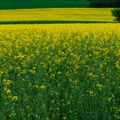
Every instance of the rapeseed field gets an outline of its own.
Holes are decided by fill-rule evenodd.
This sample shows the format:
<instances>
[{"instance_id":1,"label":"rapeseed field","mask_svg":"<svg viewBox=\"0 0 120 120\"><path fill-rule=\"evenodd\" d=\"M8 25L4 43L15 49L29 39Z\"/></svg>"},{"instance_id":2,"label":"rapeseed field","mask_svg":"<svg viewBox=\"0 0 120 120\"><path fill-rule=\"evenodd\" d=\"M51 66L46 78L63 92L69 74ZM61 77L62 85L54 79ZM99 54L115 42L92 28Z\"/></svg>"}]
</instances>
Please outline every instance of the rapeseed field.
<instances>
[{"instance_id":1,"label":"rapeseed field","mask_svg":"<svg viewBox=\"0 0 120 120\"><path fill-rule=\"evenodd\" d=\"M36 22L36 21L40 22L45 21L53 21L53 24L56 21L71 21L76 22L74 21L87 22L113 22L114 17L112 15L111 10L113 9L109 8L77 8L47 8L41 9L43 8L40 8L36 9L16 9L0 10L0 23L5 22L16 22L31 21Z\"/></svg>"},{"instance_id":2,"label":"rapeseed field","mask_svg":"<svg viewBox=\"0 0 120 120\"><path fill-rule=\"evenodd\" d=\"M72 24L64 25L57 24L53 25L1 25L0 28L0 119L3 120L119 120L120 118L120 24Z\"/></svg>"}]
</instances>

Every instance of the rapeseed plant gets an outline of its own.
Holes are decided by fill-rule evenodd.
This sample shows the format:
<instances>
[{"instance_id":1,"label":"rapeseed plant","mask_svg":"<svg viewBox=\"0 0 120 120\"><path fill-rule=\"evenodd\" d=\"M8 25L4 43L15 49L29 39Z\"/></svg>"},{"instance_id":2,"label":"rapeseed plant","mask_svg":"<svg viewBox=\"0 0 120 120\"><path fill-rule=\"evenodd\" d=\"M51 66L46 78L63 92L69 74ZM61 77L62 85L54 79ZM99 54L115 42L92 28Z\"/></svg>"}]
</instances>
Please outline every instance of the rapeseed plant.
<instances>
[{"instance_id":1,"label":"rapeseed plant","mask_svg":"<svg viewBox=\"0 0 120 120\"><path fill-rule=\"evenodd\" d=\"M51 26L45 25L15 25L13 30L11 26L0 26L0 118L3 120L19 120L23 119L48 120L83 120L120 120L120 25L113 24L89 25L83 24L81 25L55 25Z\"/></svg>"}]
</instances>

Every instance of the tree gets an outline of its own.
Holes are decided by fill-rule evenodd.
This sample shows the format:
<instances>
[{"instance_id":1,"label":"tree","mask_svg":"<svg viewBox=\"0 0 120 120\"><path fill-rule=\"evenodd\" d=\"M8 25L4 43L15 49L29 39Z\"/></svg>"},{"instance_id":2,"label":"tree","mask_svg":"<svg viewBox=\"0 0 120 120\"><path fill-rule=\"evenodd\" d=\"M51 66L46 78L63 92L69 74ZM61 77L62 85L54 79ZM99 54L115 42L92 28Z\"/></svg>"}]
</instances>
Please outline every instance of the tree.
<instances>
[{"instance_id":1,"label":"tree","mask_svg":"<svg viewBox=\"0 0 120 120\"><path fill-rule=\"evenodd\" d=\"M116 19L114 20L120 22L120 8L116 8L112 10L112 14Z\"/></svg>"},{"instance_id":2,"label":"tree","mask_svg":"<svg viewBox=\"0 0 120 120\"><path fill-rule=\"evenodd\" d=\"M90 0L91 2L91 6L94 7L120 7L120 0Z\"/></svg>"}]
</instances>

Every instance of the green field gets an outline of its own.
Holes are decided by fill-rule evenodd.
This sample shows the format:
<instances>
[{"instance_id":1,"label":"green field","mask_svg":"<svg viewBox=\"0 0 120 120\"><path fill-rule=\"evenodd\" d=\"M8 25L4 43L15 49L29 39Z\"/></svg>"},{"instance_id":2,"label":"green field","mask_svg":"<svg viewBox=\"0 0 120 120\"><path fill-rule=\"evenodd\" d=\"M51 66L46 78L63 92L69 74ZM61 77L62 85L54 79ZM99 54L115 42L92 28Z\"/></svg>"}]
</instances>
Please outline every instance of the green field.
<instances>
[{"instance_id":1,"label":"green field","mask_svg":"<svg viewBox=\"0 0 120 120\"><path fill-rule=\"evenodd\" d=\"M113 22L114 18L111 13L111 9L109 8L100 8L102 9L94 8L46 8L42 9L32 9L10 10L0 10L0 23L9 22L7 23L17 22L24 23L26 20L26 23L30 23L30 20L32 23L36 23L36 22L40 23L45 22L45 23L49 22L53 23L60 22L62 23L67 22L79 23L84 22L82 23L91 22L89 23L94 22Z\"/></svg>"},{"instance_id":2,"label":"green field","mask_svg":"<svg viewBox=\"0 0 120 120\"><path fill-rule=\"evenodd\" d=\"M0 9L16 9L21 8L19 9L24 8L40 8L55 7L88 7L90 6L90 2L86 0L1 0L0 3Z\"/></svg>"}]
</instances>

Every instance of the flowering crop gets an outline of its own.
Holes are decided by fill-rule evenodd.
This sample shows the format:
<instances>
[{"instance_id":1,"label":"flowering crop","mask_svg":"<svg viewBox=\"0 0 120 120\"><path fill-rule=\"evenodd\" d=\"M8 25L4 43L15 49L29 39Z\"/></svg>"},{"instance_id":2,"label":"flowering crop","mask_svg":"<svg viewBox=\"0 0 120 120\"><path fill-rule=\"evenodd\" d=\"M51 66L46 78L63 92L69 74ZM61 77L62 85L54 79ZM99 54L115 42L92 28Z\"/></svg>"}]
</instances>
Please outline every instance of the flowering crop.
<instances>
[{"instance_id":1,"label":"flowering crop","mask_svg":"<svg viewBox=\"0 0 120 120\"><path fill-rule=\"evenodd\" d=\"M87 21L85 22L89 21L94 22L96 21L100 22L113 22L114 17L112 16L111 12L111 8L103 8L99 9L95 8L63 8L40 8L36 9L18 9L0 10L0 22L7 22L28 21L28 22L33 21L53 21L53 24L56 21ZM0 5L2 6L1 3ZM85 0L81 0L83 1Z\"/></svg>"},{"instance_id":2,"label":"flowering crop","mask_svg":"<svg viewBox=\"0 0 120 120\"><path fill-rule=\"evenodd\" d=\"M120 120L120 24L115 24L88 25L84 25L54 25L46 27L48 25L17 25L13 28L10 26L0 26L0 118L3 120L22 120L26 119L31 120L97 120Z\"/></svg>"}]
</instances>

